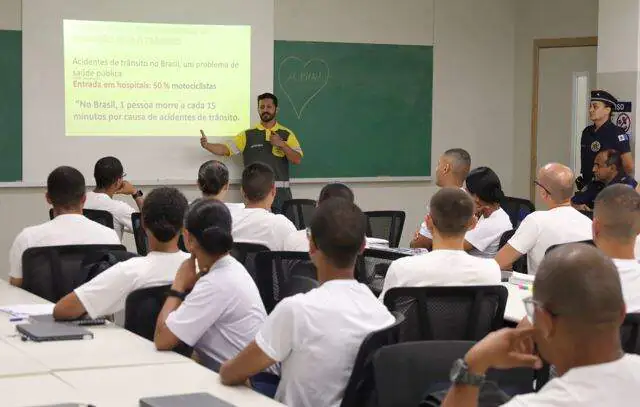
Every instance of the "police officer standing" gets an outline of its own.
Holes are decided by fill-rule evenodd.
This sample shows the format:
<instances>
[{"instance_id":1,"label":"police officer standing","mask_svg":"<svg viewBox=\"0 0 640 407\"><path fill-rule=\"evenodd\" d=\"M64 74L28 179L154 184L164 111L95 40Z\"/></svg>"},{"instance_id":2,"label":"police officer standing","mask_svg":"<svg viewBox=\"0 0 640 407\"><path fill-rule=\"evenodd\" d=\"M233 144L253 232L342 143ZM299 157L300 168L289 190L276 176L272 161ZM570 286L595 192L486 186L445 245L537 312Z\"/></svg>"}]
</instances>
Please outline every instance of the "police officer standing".
<instances>
[{"instance_id":1,"label":"police officer standing","mask_svg":"<svg viewBox=\"0 0 640 407\"><path fill-rule=\"evenodd\" d=\"M631 154L629 137L623 129L615 125L611 120L612 114L618 101L609 93L602 90L596 90L591 92L591 100L589 110L589 116L593 124L585 128L582 133L581 140L581 174L576 180L576 184L580 190L586 185L593 181L594 174L593 169L596 156L601 150L607 150L612 149L620 152L623 166L623 172L632 176L634 167L633 159Z\"/></svg>"},{"instance_id":2,"label":"police officer standing","mask_svg":"<svg viewBox=\"0 0 640 407\"><path fill-rule=\"evenodd\" d=\"M289 163L300 164L303 154L298 140L293 132L276 121L276 117L278 109L278 100L276 96L270 93L265 93L258 96L258 109L261 122L256 126L239 133L232 141L224 144L220 143L209 143L203 131L201 129L201 146L211 153L222 156L229 156L242 153L245 166L259 161L269 165L274 170L276 177L276 196L272 208L274 212L280 213L284 202L292 198L289 183Z\"/></svg>"}]
</instances>

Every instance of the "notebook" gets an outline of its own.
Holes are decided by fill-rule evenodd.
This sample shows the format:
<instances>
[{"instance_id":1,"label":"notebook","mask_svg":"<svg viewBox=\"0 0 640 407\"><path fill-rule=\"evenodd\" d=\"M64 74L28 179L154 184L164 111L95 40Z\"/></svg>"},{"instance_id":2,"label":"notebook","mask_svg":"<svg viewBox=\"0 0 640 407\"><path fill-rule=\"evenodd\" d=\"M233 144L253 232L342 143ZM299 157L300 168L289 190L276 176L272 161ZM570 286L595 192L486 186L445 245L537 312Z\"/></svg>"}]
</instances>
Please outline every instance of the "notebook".
<instances>
[{"instance_id":1,"label":"notebook","mask_svg":"<svg viewBox=\"0 0 640 407\"><path fill-rule=\"evenodd\" d=\"M97 318L93 319L89 318L83 318L72 320L55 320L51 314L46 315L35 315L29 317L30 322L37 323L37 322L54 323L62 323L81 326L87 326L102 325L106 324L106 318L102 317Z\"/></svg>"},{"instance_id":2,"label":"notebook","mask_svg":"<svg viewBox=\"0 0 640 407\"><path fill-rule=\"evenodd\" d=\"M146 398L140 399L140 407L219 407L233 407L235 406L219 399L207 393L193 393L187 394Z\"/></svg>"},{"instance_id":3,"label":"notebook","mask_svg":"<svg viewBox=\"0 0 640 407\"><path fill-rule=\"evenodd\" d=\"M31 340L36 342L49 341L74 340L85 339L93 339L93 333L81 327L62 323L29 323L16 325L17 331L26 339Z\"/></svg>"}]
</instances>

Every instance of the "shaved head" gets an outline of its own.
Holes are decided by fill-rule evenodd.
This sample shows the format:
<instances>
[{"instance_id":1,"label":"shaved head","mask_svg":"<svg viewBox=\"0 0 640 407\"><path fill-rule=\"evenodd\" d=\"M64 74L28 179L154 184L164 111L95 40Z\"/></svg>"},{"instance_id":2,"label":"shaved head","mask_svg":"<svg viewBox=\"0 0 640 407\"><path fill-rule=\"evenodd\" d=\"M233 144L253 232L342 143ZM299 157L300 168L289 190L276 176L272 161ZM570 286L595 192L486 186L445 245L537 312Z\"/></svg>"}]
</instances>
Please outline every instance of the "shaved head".
<instances>
[{"instance_id":1,"label":"shaved head","mask_svg":"<svg viewBox=\"0 0 640 407\"><path fill-rule=\"evenodd\" d=\"M542 167L538 172L538 181L550 196L553 201L558 204L568 201L573 195L573 189L574 175L571 169L564 165L557 163L550 163Z\"/></svg>"},{"instance_id":2,"label":"shaved head","mask_svg":"<svg viewBox=\"0 0 640 407\"><path fill-rule=\"evenodd\" d=\"M588 330L598 330L619 329L625 308L618 271L612 260L594 246L578 243L573 243L561 246L549 252L542 261L536 274L533 289L534 297L549 312L576 327L578 333L584 331L580 328Z\"/></svg>"},{"instance_id":3,"label":"shaved head","mask_svg":"<svg viewBox=\"0 0 640 407\"><path fill-rule=\"evenodd\" d=\"M443 155L443 157L452 167L452 172L457 179L464 181L468 175L470 170L471 164L471 158L469 153L465 150L461 148L448 149Z\"/></svg>"},{"instance_id":4,"label":"shaved head","mask_svg":"<svg viewBox=\"0 0 640 407\"><path fill-rule=\"evenodd\" d=\"M619 243L633 243L640 232L640 194L628 185L620 184L614 184L603 189L596 198L594 206L594 220L600 227L600 232L607 238L615 241Z\"/></svg>"}]
</instances>

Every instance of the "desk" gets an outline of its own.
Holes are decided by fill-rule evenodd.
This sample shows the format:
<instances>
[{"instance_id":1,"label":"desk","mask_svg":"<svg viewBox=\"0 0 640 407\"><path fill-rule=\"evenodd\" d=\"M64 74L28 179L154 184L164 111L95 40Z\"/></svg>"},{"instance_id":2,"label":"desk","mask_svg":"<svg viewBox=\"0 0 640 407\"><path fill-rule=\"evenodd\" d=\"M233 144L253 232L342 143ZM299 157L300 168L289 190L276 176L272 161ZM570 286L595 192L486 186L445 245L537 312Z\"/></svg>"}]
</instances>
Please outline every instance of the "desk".
<instances>
[{"instance_id":1,"label":"desk","mask_svg":"<svg viewBox=\"0 0 640 407\"><path fill-rule=\"evenodd\" d=\"M206 392L234 405L260 407L282 407L283 405L259 394L244 386L230 387L221 385L218 374L195 363L181 363L177 364L126 367L85 371L68 371L55 373L56 376L78 390L83 398L100 407L138 407L140 398L155 396L200 392Z\"/></svg>"},{"instance_id":2,"label":"desk","mask_svg":"<svg viewBox=\"0 0 640 407\"><path fill-rule=\"evenodd\" d=\"M523 299L528 297L531 295L531 291L526 289L522 289L515 285L510 283L501 283L508 291L508 295L504 318L509 321L519 323L526 315L526 311L524 306Z\"/></svg>"},{"instance_id":3,"label":"desk","mask_svg":"<svg viewBox=\"0 0 640 407\"><path fill-rule=\"evenodd\" d=\"M0 279L0 306L20 304L45 304L50 302L46 300L17 287L10 285L7 281Z\"/></svg>"},{"instance_id":4,"label":"desk","mask_svg":"<svg viewBox=\"0 0 640 407\"><path fill-rule=\"evenodd\" d=\"M80 398L80 393L70 385L50 374L41 374L28 376L5 378L0 379L0 404L4 407L15 407L53 405L53 404L75 402L87 402Z\"/></svg>"},{"instance_id":5,"label":"desk","mask_svg":"<svg viewBox=\"0 0 640 407\"><path fill-rule=\"evenodd\" d=\"M19 376L33 374L49 373L49 369L38 361L28 356L4 342L0 341L0 378L11 376Z\"/></svg>"},{"instance_id":6,"label":"desk","mask_svg":"<svg viewBox=\"0 0 640 407\"><path fill-rule=\"evenodd\" d=\"M82 340L47 342L22 341L20 337L5 337L1 339L21 352L38 361L53 371L77 369L85 369L155 364L172 363L195 363L189 359L174 352L162 352L156 350L153 343L112 324L108 326L88 328L94 333L94 338L89 340Z\"/></svg>"}]
</instances>

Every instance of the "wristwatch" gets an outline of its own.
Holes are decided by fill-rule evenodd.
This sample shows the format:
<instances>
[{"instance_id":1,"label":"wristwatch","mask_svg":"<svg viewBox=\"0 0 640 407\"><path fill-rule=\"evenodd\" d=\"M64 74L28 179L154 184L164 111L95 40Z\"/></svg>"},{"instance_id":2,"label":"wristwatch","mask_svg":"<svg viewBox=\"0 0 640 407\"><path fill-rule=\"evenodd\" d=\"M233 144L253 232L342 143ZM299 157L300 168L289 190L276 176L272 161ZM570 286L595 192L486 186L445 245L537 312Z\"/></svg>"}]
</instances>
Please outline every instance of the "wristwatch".
<instances>
[{"instance_id":1,"label":"wristwatch","mask_svg":"<svg viewBox=\"0 0 640 407\"><path fill-rule=\"evenodd\" d=\"M186 293L182 292L172 289L170 289L167 294L168 297L174 297L178 298L183 301L184 301L187 295Z\"/></svg>"},{"instance_id":2,"label":"wristwatch","mask_svg":"<svg viewBox=\"0 0 640 407\"><path fill-rule=\"evenodd\" d=\"M485 381L485 375L480 375L474 374L470 372L467 363L462 359L457 359L454 363L451 370L450 375L450 381L455 384L460 384L480 387Z\"/></svg>"},{"instance_id":3,"label":"wristwatch","mask_svg":"<svg viewBox=\"0 0 640 407\"><path fill-rule=\"evenodd\" d=\"M135 199L136 199L143 196L143 194L142 190L137 190L133 195L132 193L132 197Z\"/></svg>"}]
</instances>

